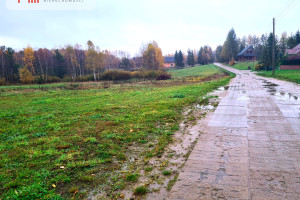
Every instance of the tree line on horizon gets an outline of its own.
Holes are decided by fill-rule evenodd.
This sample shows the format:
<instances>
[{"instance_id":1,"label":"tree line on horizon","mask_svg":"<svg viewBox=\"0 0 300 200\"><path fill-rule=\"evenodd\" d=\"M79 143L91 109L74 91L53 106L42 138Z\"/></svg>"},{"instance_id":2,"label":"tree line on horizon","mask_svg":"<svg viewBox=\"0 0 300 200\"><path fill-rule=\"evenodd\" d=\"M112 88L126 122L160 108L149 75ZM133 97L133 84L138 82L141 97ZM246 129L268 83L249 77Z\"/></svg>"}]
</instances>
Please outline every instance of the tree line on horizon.
<instances>
[{"instance_id":1,"label":"tree line on horizon","mask_svg":"<svg viewBox=\"0 0 300 200\"><path fill-rule=\"evenodd\" d=\"M272 53L273 45L275 45L275 66L277 66L281 63L285 61L286 57L285 53L287 49L291 49L300 44L300 34L299 30L294 34L288 36L286 32L282 33L280 38L275 35L275 44L272 39L274 38L273 33L263 34L259 37L255 35L249 35L248 37L244 36L241 38L237 38L236 34L233 27L229 32L225 41L223 45L218 45L215 52L216 60L219 62L228 62L232 60L232 59L237 60L238 58L238 53L242 51L245 48L249 46L253 46L257 59L259 62L261 69L270 70L272 67Z\"/></svg>"},{"instance_id":2,"label":"tree line on horizon","mask_svg":"<svg viewBox=\"0 0 300 200\"><path fill-rule=\"evenodd\" d=\"M87 41L87 49L83 49L81 45L66 45L65 47L58 49L54 49L40 48L36 50L29 46L20 51L15 52L12 48L3 46L0 49L0 85L16 83L47 83L63 81L99 81L104 71L115 70L131 70L135 69L158 70L163 68L164 60L161 49L155 41L150 42L142 45L139 55L130 59L129 53L122 51L116 51L100 50L98 46L97 48L92 41Z\"/></svg>"},{"instance_id":3,"label":"tree line on horizon","mask_svg":"<svg viewBox=\"0 0 300 200\"><path fill-rule=\"evenodd\" d=\"M204 65L212 63L215 61L215 57L211 47L207 45L206 46L200 47L199 51L188 49L187 54L188 55L184 55L184 53L180 50L175 52L174 57L175 64L177 68L183 68L186 66L192 67L193 66L197 64L200 65Z\"/></svg>"}]
</instances>

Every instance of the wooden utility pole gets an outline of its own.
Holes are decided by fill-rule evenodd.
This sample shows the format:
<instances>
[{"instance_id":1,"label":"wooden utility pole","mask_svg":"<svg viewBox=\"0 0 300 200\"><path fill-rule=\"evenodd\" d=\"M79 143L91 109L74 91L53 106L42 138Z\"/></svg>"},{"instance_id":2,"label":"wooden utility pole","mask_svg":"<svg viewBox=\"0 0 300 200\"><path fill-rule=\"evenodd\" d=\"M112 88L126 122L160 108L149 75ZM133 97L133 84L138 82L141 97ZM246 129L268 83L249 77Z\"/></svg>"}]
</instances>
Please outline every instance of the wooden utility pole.
<instances>
[{"instance_id":1,"label":"wooden utility pole","mask_svg":"<svg viewBox=\"0 0 300 200\"><path fill-rule=\"evenodd\" d=\"M273 18L273 46L272 44L273 50L272 49L273 53L272 60L273 67L272 71L273 69L272 76L276 75L275 74L275 18Z\"/></svg>"}]
</instances>

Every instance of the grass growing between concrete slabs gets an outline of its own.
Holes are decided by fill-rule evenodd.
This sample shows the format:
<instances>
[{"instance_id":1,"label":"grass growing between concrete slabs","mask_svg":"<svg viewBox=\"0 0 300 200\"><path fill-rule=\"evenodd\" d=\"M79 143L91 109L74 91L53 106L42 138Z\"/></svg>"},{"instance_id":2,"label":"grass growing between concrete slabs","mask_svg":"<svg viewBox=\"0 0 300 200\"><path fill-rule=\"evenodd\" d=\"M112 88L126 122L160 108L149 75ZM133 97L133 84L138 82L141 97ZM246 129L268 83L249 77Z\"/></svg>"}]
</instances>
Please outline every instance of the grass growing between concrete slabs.
<instances>
[{"instance_id":1,"label":"grass growing between concrete slabs","mask_svg":"<svg viewBox=\"0 0 300 200\"><path fill-rule=\"evenodd\" d=\"M276 70L274 76L272 76L272 71L258 71L257 75L263 76L266 77L270 77L282 80L293 82L300 84L300 70Z\"/></svg>"},{"instance_id":2,"label":"grass growing between concrete slabs","mask_svg":"<svg viewBox=\"0 0 300 200\"><path fill-rule=\"evenodd\" d=\"M240 70L249 70L248 67L249 65L253 71L255 69L255 65L259 62L256 61L254 62L239 62L237 63L233 66L231 66L227 65L227 66Z\"/></svg>"},{"instance_id":3,"label":"grass growing between concrete slabs","mask_svg":"<svg viewBox=\"0 0 300 200\"><path fill-rule=\"evenodd\" d=\"M63 89L47 91L36 90L28 88L34 91L19 93L15 91L0 92L0 154L1 158L0 169L0 199L83 199L87 197L90 191L101 186L103 191L111 195L107 198L118 197L118 190L126 188L130 183L138 181L139 177L138 169L133 168L121 172L122 167L131 161L132 147L141 147L138 153L134 153L136 157L149 158L162 155L164 149L172 140L172 135L178 128L182 118L181 113L184 107L197 101L211 91L229 82L231 76L225 76L213 81L189 84L175 85L170 84L163 86L133 84L127 88L121 88L74 90ZM147 188L134 191L139 194L145 194ZM224 75L223 71L219 70L219 74ZM149 166L147 170L152 170Z\"/></svg>"}]
</instances>

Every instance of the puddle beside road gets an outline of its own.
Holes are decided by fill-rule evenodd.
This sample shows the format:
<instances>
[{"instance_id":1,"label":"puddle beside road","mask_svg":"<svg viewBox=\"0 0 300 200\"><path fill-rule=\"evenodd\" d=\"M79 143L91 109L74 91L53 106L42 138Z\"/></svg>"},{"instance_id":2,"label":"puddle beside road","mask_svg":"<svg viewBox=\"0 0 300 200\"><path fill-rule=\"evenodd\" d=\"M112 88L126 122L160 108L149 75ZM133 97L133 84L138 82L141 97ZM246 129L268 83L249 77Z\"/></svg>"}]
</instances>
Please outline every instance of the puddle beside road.
<instances>
[{"instance_id":1,"label":"puddle beside road","mask_svg":"<svg viewBox=\"0 0 300 200\"><path fill-rule=\"evenodd\" d=\"M299 97L292 95L294 94L284 92L282 91L278 92L280 91L274 91L276 92L271 92L271 96L272 95L276 97L276 99L285 101L300 102L300 98Z\"/></svg>"},{"instance_id":2,"label":"puddle beside road","mask_svg":"<svg viewBox=\"0 0 300 200\"><path fill-rule=\"evenodd\" d=\"M267 93L268 92L277 99L279 100L286 101L296 102L300 102L300 98L290 93L289 93L282 91L278 91L276 88L278 85L268 81L264 80L263 83L264 81L263 87L267 89Z\"/></svg>"},{"instance_id":3,"label":"puddle beside road","mask_svg":"<svg viewBox=\"0 0 300 200\"><path fill-rule=\"evenodd\" d=\"M196 107L196 108L204 110L213 110L215 107L211 105L201 105L197 104Z\"/></svg>"},{"instance_id":4,"label":"puddle beside road","mask_svg":"<svg viewBox=\"0 0 300 200\"><path fill-rule=\"evenodd\" d=\"M277 84L264 80L263 81L263 86L266 87L270 87L279 86Z\"/></svg>"},{"instance_id":5,"label":"puddle beside road","mask_svg":"<svg viewBox=\"0 0 300 200\"><path fill-rule=\"evenodd\" d=\"M223 87L219 87L217 90L221 91L225 91L229 89L229 86L221 86Z\"/></svg>"}]
</instances>

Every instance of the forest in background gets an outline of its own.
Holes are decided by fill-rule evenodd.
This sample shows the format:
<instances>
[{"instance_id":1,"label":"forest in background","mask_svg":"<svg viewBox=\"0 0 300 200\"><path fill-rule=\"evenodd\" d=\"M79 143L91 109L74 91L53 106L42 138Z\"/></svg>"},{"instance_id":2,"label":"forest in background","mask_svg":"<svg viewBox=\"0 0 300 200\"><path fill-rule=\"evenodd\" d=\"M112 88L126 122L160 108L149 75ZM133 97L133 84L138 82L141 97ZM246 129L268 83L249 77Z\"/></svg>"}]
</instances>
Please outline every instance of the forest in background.
<instances>
[{"instance_id":1,"label":"forest in background","mask_svg":"<svg viewBox=\"0 0 300 200\"><path fill-rule=\"evenodd\" d=\"M0 85L26 83L41 83L64 82L92 81L137 78L157 78L164 73L163 65L164 59L162 51L157 42L153 41L142 45L137 56L131 58L128 52L124 51L116 51L100 50L100 48L94 45L92 41L88 41L85 49L80 45L68 45L59 49L51 49L44 48L34 49L29 46L20 51L15 51L11 47L0 46ZM237 60L237 54L242 51L245 47L252 45L259 61L259 69L263 69L267 70L271 69L272 63L273 33L264 34L260 37L255 35L250 35L247 37L238 38L233 28L228 34L224 44L218 46L214 52L209 45L202 46L198 51L189 49L185 55L181 50L166 56L174 56L175 60L175 64L177 68L182 68L186 66L205 65L215 61L222 62L228 62L231 60ZM276 62L276 67L286 59L285 51L294 47L300 43L300 33L298 30L296 33L289 36L285 32L281 34L281 37L275 36ZM139 71L139 73L131 74L122 71ZM169 77L167 74L162 77Z\"/></svg>"}]
</instances>

